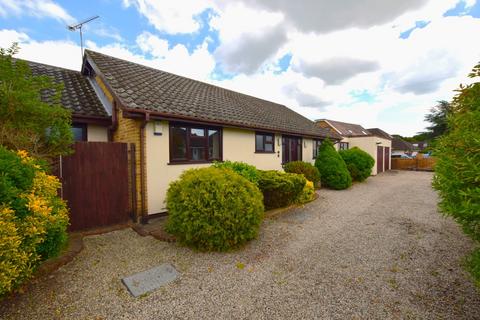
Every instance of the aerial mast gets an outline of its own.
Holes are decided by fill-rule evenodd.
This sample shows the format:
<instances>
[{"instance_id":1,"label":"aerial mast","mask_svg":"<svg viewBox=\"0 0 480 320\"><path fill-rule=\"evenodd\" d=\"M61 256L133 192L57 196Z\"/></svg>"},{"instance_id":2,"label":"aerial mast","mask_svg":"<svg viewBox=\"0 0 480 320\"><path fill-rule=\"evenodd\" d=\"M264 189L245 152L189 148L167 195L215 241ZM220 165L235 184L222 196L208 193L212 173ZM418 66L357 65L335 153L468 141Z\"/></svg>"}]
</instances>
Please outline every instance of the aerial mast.
<instances>
[{"instance_id":1,"label":"aerial mast","mask_svg":"<svg viewBox=\"0 0 480 320\"><path fill-rule=\"evenodd\" d=\"M92 17L91 17L84 20L78 23L67 26L67 27L70 31L74 31L79 30L80 32L80 36L81 54L83 60L83 51L84 53L83 46L83 36L82 29L83 25L96 19L100 17L97 15Z\"/></svg>"}]
</instances>

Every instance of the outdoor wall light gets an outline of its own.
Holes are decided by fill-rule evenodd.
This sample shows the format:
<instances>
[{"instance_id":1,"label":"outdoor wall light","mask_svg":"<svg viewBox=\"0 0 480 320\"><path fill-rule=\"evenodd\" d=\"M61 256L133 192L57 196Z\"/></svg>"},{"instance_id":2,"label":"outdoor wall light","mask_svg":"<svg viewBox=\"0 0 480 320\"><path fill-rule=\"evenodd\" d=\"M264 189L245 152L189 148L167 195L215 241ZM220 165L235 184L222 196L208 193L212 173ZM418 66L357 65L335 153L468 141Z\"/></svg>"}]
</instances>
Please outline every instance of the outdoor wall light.
<instances>
[{"instance_id":1,"label":"outdoor wall light","mask_svg":"<svg viewBox=\"0 0 480 320\"><path fill-rule=\"evenodd\" d=\"M163 132L162 131L162 126L161 122L157 121L155 121L154 124L154 135L161 136Z\"/></svg>"},{"instance_id":2,"label":"outdoor wall light","mask_svg":"<svg viewBox=\"0 0 480 320\"><path fill-rule=\"evenodd\" d=\"M277 137L277 146L280 146L280 139L281 138Z\"/></svg>"},{"instance_id":3,"label":"outdoor wall light","mask_svg":"<svg viewBox=\"0 0 480 320\"><path fill-rule=\"evenodd\" d=\"M305 139L304 142L304 148L307 148L307 143Z\"/></svg>"},{"instance_id":4,"label":"outdoor wall light","mask_svg":"<svg viewBox=\"0 0 480 320\"><path fill-rule=\"evenodd\" d=\"M378 145L382 144L382 142L376 142L377 146Z\"/></svg>"}]
</instances>

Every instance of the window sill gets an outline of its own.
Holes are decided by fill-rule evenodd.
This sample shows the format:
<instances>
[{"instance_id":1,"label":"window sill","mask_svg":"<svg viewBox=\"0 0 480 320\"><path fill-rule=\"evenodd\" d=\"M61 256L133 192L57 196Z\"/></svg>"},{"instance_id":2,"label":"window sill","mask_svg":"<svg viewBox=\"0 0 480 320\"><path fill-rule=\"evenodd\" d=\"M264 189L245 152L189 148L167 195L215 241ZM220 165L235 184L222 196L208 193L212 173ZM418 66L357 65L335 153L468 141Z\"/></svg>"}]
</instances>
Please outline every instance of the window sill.
<instances>
[{"instance_id":1,"label":"window sill","mask_svg":"<svg viewBox=\"0 0 480 320\"><path fill-rule=\"evenodd\" d=\"M214 163L215 161L220 162L222 162L222 160L207 160L203 161L178 161L168 162L167 165L183 165L194 164L192 165L199 164L205 164Z\"/></svg>"},{"instance_id":2,"label":"window sill","mask_svg":"<svg viewBox=\"0 0 480 320\"><path fill-rule=\"evenodd\" d=\"M274 154L277 152L273 151L271 152L265 151L256 151L253 153L264 154Z\"/></svg>"}]
</instances>

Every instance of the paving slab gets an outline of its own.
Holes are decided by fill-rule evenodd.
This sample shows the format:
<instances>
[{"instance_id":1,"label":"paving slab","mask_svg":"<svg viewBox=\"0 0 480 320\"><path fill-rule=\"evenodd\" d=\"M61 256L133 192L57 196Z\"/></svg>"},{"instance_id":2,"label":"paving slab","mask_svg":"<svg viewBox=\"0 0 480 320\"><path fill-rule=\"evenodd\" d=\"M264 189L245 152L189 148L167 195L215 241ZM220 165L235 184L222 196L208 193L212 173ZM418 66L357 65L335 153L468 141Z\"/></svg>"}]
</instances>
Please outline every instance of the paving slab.
<instances>
[{"instance_id":1,"label":"paving slab","mask_svg":"<svg viewBox=\"0 0 480 320\"><path fill-rule=\"evenodd\" d=\"M165 285L177 279L180 275L176 270L171 264L166 263L153 268L133 275L128 277L123 278L122 281L129 291L134 297L137 297L150 292L156 290Z\"/></svg>"}]
</instances>

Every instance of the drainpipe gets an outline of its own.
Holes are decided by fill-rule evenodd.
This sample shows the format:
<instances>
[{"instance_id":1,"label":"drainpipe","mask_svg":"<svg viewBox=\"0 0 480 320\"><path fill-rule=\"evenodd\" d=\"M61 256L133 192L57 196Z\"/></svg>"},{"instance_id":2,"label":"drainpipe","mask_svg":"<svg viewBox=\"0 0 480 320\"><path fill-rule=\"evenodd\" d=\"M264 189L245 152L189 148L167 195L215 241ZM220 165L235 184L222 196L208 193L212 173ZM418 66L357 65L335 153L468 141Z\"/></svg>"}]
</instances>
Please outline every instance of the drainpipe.
<instances>
[{"instance_id":1,"label":"drainpipe","mask_svg":"<svg viewBox=\"0 0 480 320\"><path fill-rule=\"evenodd\" d=\"M146 112L140 126L140 158L141 178L140 176L141 184L140 188L141 192L141 224L148 224L148 215L146 211L145 187L145 173L146 169L145 158L145 128L150 119L150 113Z\"/></svg>"}]
</instances>

